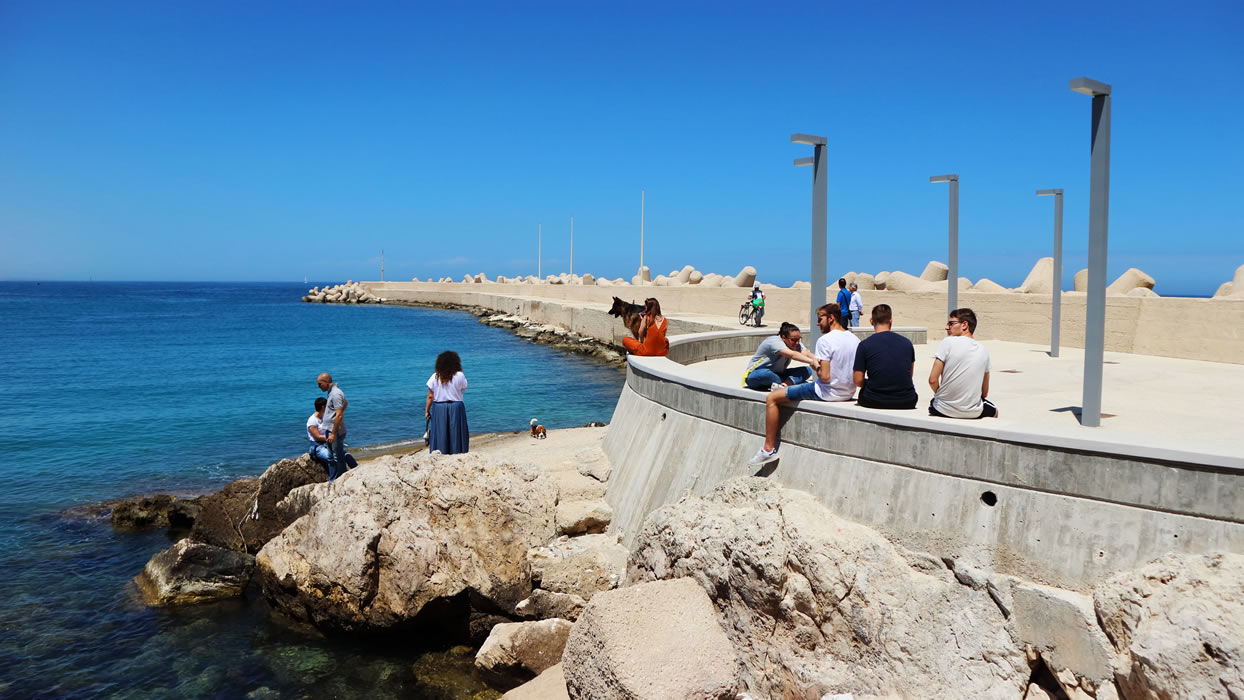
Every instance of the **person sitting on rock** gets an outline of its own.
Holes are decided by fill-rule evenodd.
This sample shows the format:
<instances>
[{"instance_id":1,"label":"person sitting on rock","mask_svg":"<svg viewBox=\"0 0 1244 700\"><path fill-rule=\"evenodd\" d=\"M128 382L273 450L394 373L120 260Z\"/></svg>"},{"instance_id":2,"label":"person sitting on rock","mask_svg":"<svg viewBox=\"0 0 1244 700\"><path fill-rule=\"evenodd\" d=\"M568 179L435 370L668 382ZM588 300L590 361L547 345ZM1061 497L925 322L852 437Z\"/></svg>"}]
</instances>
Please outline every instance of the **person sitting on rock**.
<instances>
[{"instance_id":1,"label":"person sitting on rock","mask_svg":"<svg viewBox=\"0 0 1244 700\"><path fill-rule=\"evenodd\" d=\"M810 367L789 368L789 363L793 360L815 366L819 361L800 343L801 332L796 325L784 321L780 326L778 335L765 338L749 361L743 377L742 386L758 391L767 391L785 385L789 386L807 381L812 375Z\"/></svg>"},{"instance_id":2,"label":"person sitting on rock","mask_svg":"<svg viewBox=\"0 0 1244 700\"><path fill-rule=\"evenodd\" d=\"M892 311L888 304L879 304L871 310L871 324L876 332L860 343L857 349L854 366L854 382L859 389L858 406L883 409L914 409L919 399L913 381L915 362L914 347L910 340L892 331Z\"/></svg>"},{"instance_id":3,"label":"person sitting on rock","mask_svg":"<svg viewBox=\"0 0 1244 700\"><path fill-rule=\"evenodd\" d=\"M659 302L656 298L646 298L639 329L639 340L629 337L623 338L623 345L628 353L639 356L666 356L669 351L669 343L666 337L668 324L667 320L662 314Z\"/></svg>"},{"instance_id":4,"label":"person sitting on rock","mask_svg":"<svg viewBox=\"0 0 1244 700\"><path fill-rule=\"evenodd\" d=\"M989 353L973 336L977 323L976 315L969 307L951 311L946 328L948 335L938 345L928 383L935 393L929 404L929 415L948 418L975 419L998 416L998 409L988 399L991 364Z\"/></svg>"},{"instance_id":5,"label":"person sitting on rock","mask_svg":"<svg viewBox=\"0 0 1244 700\"><path fill-rule=\"evenodd\" d=\"M823 334L817 341L815 348L816 368L816 380L788 387L782 386L769 393L766 400L766 425L765 442L761 449L749 462L749 466L763 466L777 459L776 439L781 405L794 401L850 401L854 396L853 368L856 351L860 341L842 326L840 309L835 302L821 307L817 310L817 324Z\"/></svg>"},{"instance_id":6,"label":"person sitting on rock","mask_svg":"<svg viewBox=\"0 0 1244 700\"><path fill-rule=\"evenodd\" d=\"M328 433L330 426L323 426L322 421L324 412L327 405L327 399L323 397L317 397L314 402L315 410L307 420L306 425L307 436L311 443L308 452L314 458L327 464L330 475L335 473L335 457L331 448Z\"/></svg>"}]
</instances>

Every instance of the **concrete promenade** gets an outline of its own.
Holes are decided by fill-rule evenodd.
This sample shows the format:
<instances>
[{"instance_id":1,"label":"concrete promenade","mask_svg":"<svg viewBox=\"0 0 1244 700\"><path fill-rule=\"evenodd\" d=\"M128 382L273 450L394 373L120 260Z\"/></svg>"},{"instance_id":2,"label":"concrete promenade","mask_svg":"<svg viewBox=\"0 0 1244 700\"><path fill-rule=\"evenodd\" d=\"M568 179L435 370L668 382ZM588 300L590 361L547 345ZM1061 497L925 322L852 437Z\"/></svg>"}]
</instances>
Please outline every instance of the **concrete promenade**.
<instances>
[{"instance_id":1,"label":"concrete promenade","mask_svg":"<svg viewBox=\"0 0 1244 700\"><path fill-rule=\"evenodd\" d=\"M542 285L481 283L367 282L362 284L382 298L394 300L472 304L524 315L537 321L567 325L582 322L572 317L581 310L606 311L613 295L641 303L646 296L656 296L672 322L669 334L739 328L737 313L749 290L732 288ZM1174 297L1148 298L1110 296L1107 300L1106 351L1239 364L1244 364L1244 298L1197 299ZM1051 300L1044 294L960 292L959 303L974 309L980 321L977 338L1043 345L1049 342ZM893 307L896 325L929 328L931 344L941 339L946 317L945 293L884 291L861 292L866 309L883 302ZM769 289L765 322L775 328L783 319L804 326L808 323L808 289ZM1082 293L1063 293L1060 330L1063 348L1083 348L1085 298ZM619 338L619 323L571 329L600 339Z\"/></svg>"}]
</instances>

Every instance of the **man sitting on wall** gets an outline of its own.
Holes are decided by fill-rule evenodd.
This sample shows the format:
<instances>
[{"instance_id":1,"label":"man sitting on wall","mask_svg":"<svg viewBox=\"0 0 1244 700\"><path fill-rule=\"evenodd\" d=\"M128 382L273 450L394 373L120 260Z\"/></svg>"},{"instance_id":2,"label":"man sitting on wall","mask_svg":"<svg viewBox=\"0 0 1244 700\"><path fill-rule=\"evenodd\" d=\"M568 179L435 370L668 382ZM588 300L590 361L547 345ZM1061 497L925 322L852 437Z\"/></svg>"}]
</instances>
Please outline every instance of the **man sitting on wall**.
<instances>
[{"instance_id":1,"label":"man sitting on wall","mask_svg":"<svg viewBox=\"0 0 1244 700\"><path fill-rule=\"evenodd\" d=\"M762 341L755 353L749 361L743 379L743 386L758 391L768 391L779 386L805 382L811 377L811 371L809 367L788 368L791 360L812 364L817 362L815 357L800 343L801 331L794 324L782 322L778 336L771 336Z\"/></svg>"},{"instance_id":2,"label":"man sitting on wall","mask_svg":"<svg viewBox=\"0 0 1244 700\"><path fill-rule=\"evenodd\" d=\"M892 311L888 304L879 304L871 310L871 324L876 332L859 344L854 361L854 383L860 388L858 406L885 409L914 409L919 399L913 381L915 362L914 346L908 339L892 331Z\"/></svg>"},{"instance_id":3,"label":"man sitting on wall","mask_svg":"<svg viewBox=\"0 0 1244 700\"><path fill-rule=\"evenodd\" d=\"M765 442L761 449L749 462L749 466L762 466L777 459L776 438L781 405L793 401L809 400L818 401L850 401L854 395L853 368L856 351L860 341L852 333L841 326L841 310L835 302L821 307L817 310L817 324L823 334L816 343L815 358L816 380L774 390L768 396L766 402L766 431Z\"/></svg>"},{"instance_id":4,"label":"man sitting on wall","mask_svg":"<svg viewBox=\"0 0 1244 700\"><path fill-rule=\"evenodd\" d=\"M998 409L987 399L991 366L989 352L972 337L978 321L972 309L962 308L951 311L946 329L948 334L937 347L928 383L935 392L929 406L929 415L950 418L973 419L998 416Z\"/></svg>"}]
</instances>

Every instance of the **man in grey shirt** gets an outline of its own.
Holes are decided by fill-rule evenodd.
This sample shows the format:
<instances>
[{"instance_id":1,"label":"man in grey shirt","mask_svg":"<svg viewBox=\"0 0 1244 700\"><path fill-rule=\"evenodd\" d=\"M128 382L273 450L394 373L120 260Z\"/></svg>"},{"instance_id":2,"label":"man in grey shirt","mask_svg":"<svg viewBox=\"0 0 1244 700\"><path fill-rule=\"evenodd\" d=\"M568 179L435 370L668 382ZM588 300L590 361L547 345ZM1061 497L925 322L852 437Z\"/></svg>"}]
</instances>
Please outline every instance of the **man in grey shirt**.
<instances>
[{"instance_id":1,"label":"man in grey shirt","mask_svg":"<svg viewBox=\"0 0 1244 700\"><path fill-rule=\"evenodd\" d=\"M811 367L788 368L791 359L811 365L820 363L801 343L801 331L794 324L782 322L778 336L769 336L762 342L748 363L743 379L743 386L758 391L768 391L775 385L792 385L807 381L811 376Z\"/></svg>"},{"instance_id":2,"label":"man in grey shirt","mask_svg":"<svg viewBox=\"0 0 1244 700\"><path fill-rule=\"evenodd\" d=\"M317 385L321 391L327 392L328 398L321 425L321 431L326 432L331 444L332 458L329 462L329 481L333 480L346 471L347 465L345 454L345 439L347 431L344 416L348 403L342 391L326 371L317 377Z\"/></svg>"}]
</instances>

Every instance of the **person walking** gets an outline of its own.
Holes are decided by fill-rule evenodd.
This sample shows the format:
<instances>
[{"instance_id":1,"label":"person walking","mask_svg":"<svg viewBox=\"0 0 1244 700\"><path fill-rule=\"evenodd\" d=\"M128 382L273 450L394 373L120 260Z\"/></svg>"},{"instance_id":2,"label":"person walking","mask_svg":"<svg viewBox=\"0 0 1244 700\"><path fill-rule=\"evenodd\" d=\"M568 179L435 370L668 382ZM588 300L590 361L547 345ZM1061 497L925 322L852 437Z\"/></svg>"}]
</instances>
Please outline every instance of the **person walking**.
<instances>
[{"instance_id":1,"label":"person walking","mask_svg":"<svg viewBox=\"0 0 1244 700\"><path fill-rule=\"evenodd\" d=\"M348 404L345 395L329 373L323 372L317 378L317 385L320 390L327 393L327 402L320 427L327 428L330 450L332 458L328 463L330 482L346 471L345 444L347 429L344 417Z\"/></svg>"},{"instance_id":2,"label":"person walking","mask_svg":"<svg viewBox=\"0 0 1244 700\"><path fill-rule=\"evenodd\" d=\"M452 351L446 351L437 356L434 372L427 382L428 390L425 403L425 418L428 422L428 449L446 454L460 454L469 452L469 432L463 396L468 384L463 372L459 355Z\"/></svg>"}]
</instances>

